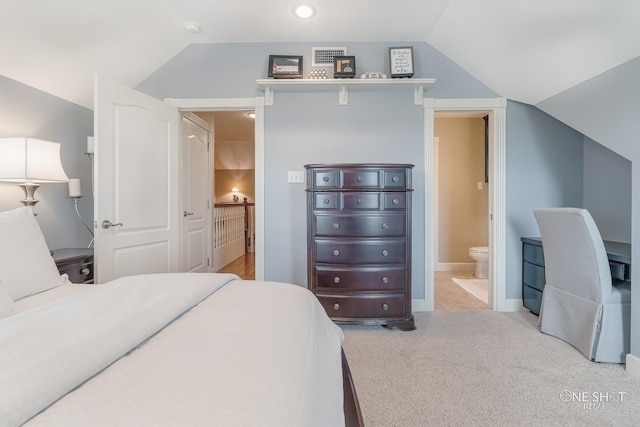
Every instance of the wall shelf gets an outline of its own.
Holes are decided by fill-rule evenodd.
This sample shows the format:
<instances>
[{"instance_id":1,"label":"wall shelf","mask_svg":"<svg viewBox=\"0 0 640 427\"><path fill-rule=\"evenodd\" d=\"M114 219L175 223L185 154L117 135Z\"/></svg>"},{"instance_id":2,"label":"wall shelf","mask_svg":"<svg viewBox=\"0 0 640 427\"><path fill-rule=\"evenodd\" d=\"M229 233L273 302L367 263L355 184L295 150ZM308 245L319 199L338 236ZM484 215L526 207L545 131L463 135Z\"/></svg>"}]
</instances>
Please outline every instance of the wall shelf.
<instances>
[{"instance_id":1,"label":"wall shelf","mask_svg":"<svg viewBox=\"0 0 640 427\"><path fill-rule=\"evenodd\" d=\"M423 105L424 91L434 84L436 80L431 78L404 78L402 79L259 79L256 81L258 85L265 93L265 105L273 105L274 101L274 94L276 91L285 92L325 92L331 90L337 90L339 97L339 105L348 105L349 90L387 90L410 89L414 90L414 105Z\"/></svg>"}]
</instances>

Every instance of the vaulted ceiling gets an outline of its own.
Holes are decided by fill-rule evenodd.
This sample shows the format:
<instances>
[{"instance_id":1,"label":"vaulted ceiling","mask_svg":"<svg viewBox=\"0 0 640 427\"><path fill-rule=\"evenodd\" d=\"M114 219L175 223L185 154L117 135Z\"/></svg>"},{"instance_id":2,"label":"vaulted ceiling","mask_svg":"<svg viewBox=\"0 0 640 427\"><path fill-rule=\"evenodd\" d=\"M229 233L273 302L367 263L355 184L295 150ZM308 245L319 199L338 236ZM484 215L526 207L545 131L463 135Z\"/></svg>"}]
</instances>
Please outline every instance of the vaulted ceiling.
<instances>
[{"instance_id":1,"label":"vaulted ceiling","mask_svg":"<svg viewBox=\"0 0 640 427\"><path fill-rule=\"evenodd\" d=\"M501 96L533 105L615 67L640 55L640 0L309 0L317 9L316 16L305 22L293 16L291 7L302 0L94 0L0 0L0 74L92 109L93 75L97 73L133 87L191 43L264 42L399 41L426 41ZM186 21L197 24L201 32L193 33L185 30Z\"/></svg>"}]
</instances>

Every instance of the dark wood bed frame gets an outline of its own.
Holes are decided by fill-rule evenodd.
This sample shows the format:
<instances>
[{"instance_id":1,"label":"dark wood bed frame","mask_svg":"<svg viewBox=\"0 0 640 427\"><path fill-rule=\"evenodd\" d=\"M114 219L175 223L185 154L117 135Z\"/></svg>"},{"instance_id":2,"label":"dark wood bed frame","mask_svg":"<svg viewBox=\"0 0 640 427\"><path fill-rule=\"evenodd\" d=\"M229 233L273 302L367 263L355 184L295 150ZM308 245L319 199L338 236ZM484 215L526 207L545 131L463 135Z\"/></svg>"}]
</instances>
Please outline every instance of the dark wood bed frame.
<instances>
[{"instance_id":1,"label":"dark wood bed frame","mask_svg":"<svg viewBox=\"0 0 640 427\"><path fill-rule=\"evenodd\" d=\"M344 409L345 417L345 427L364 427L364 424L355 387L344 350L342 350L342 360L343 382Z\"/></svg>"}]
</instances>

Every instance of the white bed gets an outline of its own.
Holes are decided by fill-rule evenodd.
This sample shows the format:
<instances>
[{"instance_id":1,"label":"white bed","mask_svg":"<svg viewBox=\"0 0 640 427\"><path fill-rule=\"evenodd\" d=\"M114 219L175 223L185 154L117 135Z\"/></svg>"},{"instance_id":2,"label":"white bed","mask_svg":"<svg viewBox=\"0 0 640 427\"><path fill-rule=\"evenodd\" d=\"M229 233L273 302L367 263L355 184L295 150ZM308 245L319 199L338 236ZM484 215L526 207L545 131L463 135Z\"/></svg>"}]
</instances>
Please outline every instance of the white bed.
<instances>
[{"instance_id":1,"label":"white bed","mask_svg":"<svg viewBox=\"0 0 640 427\"><path fill-rule=\"evenodd\" d=\"M63 277L47 278L56 285L16 299L16 282L9 272L13 267L0 260L0 276L5 296L0 295L0 348L0 426L58 426L196 425L252 426L345 426L345 402L350 401L353 411L359 412L356 395L346 396L353 390L343 369L342 332L328 317L316 298L306 289L292 284L239 280L235 275L186 273L131 276L102 285L72 285ZM0 234L7 230L0 212ZM348 412L346 424L351 424L351 416Z\"/></svg>"}]
</instances>

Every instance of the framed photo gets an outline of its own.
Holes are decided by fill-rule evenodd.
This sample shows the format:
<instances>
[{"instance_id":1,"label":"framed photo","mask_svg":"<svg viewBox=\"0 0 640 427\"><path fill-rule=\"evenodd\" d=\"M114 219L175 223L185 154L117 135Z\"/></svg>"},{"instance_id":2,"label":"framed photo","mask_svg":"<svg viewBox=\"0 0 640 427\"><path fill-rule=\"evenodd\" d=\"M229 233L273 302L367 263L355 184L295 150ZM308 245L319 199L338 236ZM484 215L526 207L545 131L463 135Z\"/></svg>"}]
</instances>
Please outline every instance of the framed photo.
<instances>
[{"instance_id":1,"label":"framed photo","mask_svg":"<svg viewBox=\"0 0 640 427\"><path fill-rule=\"evenodd\" d=\"M302 78L303 70L303 56L281 55L270 55L269 58L268 77L279 78Z\"/></svg>"},{"instance_id":2,"label":"framed photo","mask_svg":"<svg viewBox=\"0 0 640 427\"><path fill-rule=\"evenodd\" d=\"M354 78L356 71L355 56L334 56L334 78Z\"/></svg>"},{"instance_id":3,"label":"framed photo","mask_svg":"<svg viewBox=\"0 0 640 427\"><path fill-rule=\"evenodd\" d=\"M390 73L390 78L412 77L414 74L413 47L411 46L404 47L389 47Z\"/></svg>"}]
</instances>

